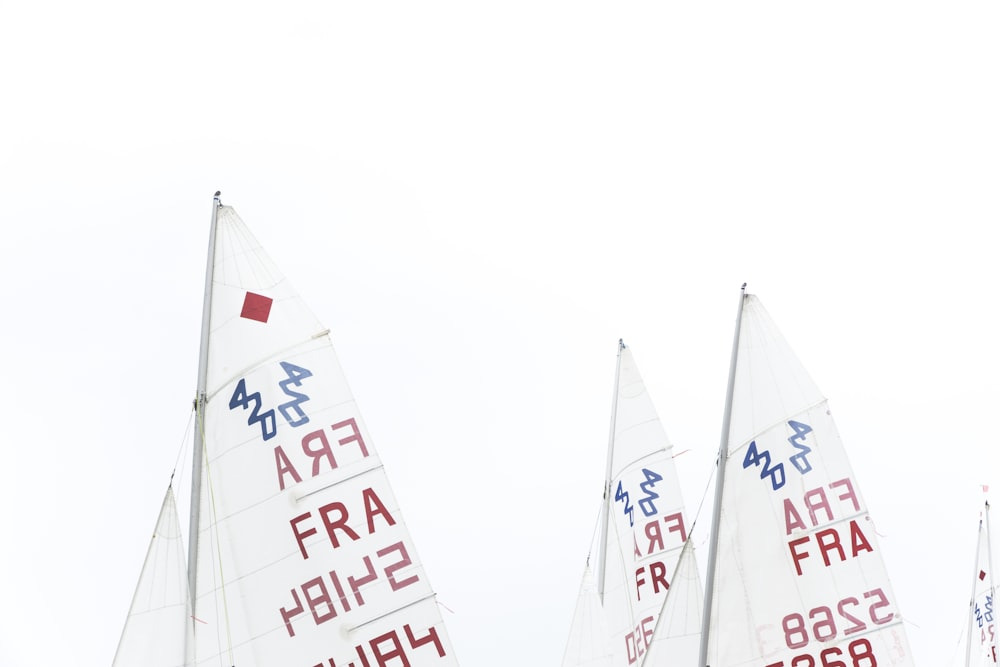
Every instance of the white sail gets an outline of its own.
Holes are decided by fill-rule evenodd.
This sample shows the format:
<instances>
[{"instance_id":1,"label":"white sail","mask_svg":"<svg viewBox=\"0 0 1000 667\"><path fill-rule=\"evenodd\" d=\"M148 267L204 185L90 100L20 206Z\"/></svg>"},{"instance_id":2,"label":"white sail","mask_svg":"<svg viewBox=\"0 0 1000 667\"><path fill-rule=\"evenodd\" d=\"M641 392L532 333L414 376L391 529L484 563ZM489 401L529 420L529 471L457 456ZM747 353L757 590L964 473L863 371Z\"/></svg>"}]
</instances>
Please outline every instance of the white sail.
<instances>
[{"instance_id":1,"label":"white sail","mask_svg":"<svg viewBox=\"0 0 1000 667\"><path fill-rule=\"evenodd\" d=\"M563 667L610 667L613 663L605 617L593 571L588 562L581 581L569 637L564 654Z\"/></svg>"},{"instance_id":2,"label":"white sail","mask_svg":"<svg viewBox=\"0 0 1000 667\"><path fill-rule=\"evenodd\" d=\"M966 662L967 667L993 667L997 661L997 643L994 604L994 584L988 514L990 505L986 502L979 524L975 565L973 573L973 587L969 610Z\"/></svg>"},{"instance_id":3,"label":"white sail","mask_svg":"<svg viewBox=\"0 0 1000 667\"><path fill-rule=\"evenodd\" d=\"M642 659L638 663L639 667L686 665L694 664L698 656L702 613L702 586L695 556L694 541L689 538L683 548L675 570L670 581L671 585L656 622L651 643Z\"/></svg>"},{"instance_id":4,"label":"white sail","mask_svg":"<svg viewBox=\"0 0 1000 667\"><path fill-rule=\"evenodd\" d=\"M689 532L675 464L673 446L668 440L629 348L620 344L605 495L602 557L595 576L597 603L602 611L601 625L606 629L607 642L592 642L600 651L590 653L573 644L568 645L563 664L567 666L596 664L617 666L638 665L654 640L654 630L668 592L673 593L673 576ZM679 587L678 594L692 596L682 605L693 604L695 629L699 625L700 585ZM584 596L588 583L585 578L580 598L590 605L595 603ZM692 637L679 637L675 640L690 645L696 634ZM581 633L574 621L570 636L577 636ZM664 655L674 655L670 650L662 648ZM579 604L575 617L581 618Z\"/></svg>"},{"instance_id":5,"label":"white sail","mask_svg":"<svg viewBox=\"0 0 1000 667\"><path fill-rule=\"evenodd\" d=\"M706 591L707 623L700 664L715 667L797 667L811 665L846 665L850 667L912 666L913 662L901 617L878 544L876 531L824 397L807 374L756 297L742 294L734 353L729 428L723 437Z\"/></svg>"},{"instance_id":6,"label":"white sail","mask_svg":"<svg viewBox=\"0 0 1000 667\"><path fill-rule=\"evenodd\" d=\"M327 333L234 211L215 200L206 291L195 452L200 462L194 476L192 548L196 553L191 586L194 634L187 664L204 667L370 667L400 663L417 667L447 667L457 664L433 592L379 458L342 371ZM148 667L148 662L115 663L117 667Z\"/></svg>"},{"instance_id":7,"label":"white sail","mask_svg":"<svg viewBox=\"0 0 1000 667\"><path fill-rule=\"evenodd\" d=\"M172 488L168 487L160 511L113 663L113 667L183 667L191 620L188 593L184 547Z\"/></svg>"}]
</instances>

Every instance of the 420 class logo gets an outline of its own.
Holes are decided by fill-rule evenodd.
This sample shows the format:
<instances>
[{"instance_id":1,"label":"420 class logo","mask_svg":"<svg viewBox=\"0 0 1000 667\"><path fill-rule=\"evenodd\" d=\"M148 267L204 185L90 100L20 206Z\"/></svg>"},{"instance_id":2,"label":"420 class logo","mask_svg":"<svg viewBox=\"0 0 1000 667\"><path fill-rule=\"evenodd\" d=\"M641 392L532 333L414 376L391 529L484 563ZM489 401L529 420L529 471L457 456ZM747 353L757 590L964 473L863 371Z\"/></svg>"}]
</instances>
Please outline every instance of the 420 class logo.
<instances>
[{"instance_id":1,"label":"420 class logo","mask_svg":"<svg viewBox=\"0 0 1000 667\"><path fill-rule=\"evenodd\" d=\"M309 399L308 395L295 389L302 386L304 380L314 375L310 370L282 360L279 364L287 377L279 381L278 385L282 392L291 399L277 406L277 410L290 427L299 427L309 422L309 418L300 405ZM248 426L259 424L263 440L269 440L277 434L276 412L273 408L262 412L263 403L260 392L249 392L246 385L246 379L241 377L229 402L230 411L239 408L251 411L247 421Z\"/></svg>"}]
</instances>

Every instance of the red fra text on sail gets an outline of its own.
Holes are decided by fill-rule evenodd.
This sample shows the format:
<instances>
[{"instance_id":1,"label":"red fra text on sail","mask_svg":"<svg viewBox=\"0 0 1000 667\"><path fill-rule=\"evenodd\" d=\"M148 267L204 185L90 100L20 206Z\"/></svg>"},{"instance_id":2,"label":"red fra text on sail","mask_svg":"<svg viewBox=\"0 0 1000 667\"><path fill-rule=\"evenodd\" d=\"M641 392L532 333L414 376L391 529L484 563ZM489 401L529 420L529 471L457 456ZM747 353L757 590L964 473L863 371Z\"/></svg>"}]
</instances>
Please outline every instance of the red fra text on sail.
<instances>
[{"instance_id":1,"label":"red fra text on sail","mask_svg":"<svg viewBox=\"0 0 1000 667\"><path fill-rule=\"evenodd\" d=\"M289 522L303 558L309 558L305 542L306 538L317 534L318 530L313 523L317 518L327 537L332 549L338 548L343 537L355 542L363 538L349 524L349 510L343 502L335 501L322 506L316 510L317 517L311 511L298 515ZM366 516L367 533L370 535L376 532L376 517L387 526L395 525L395 520L372 488L367 488L362 491L363 508Z\"/></svg>"},{"instance_id":2,"label":"red fra text on sail","mask_svg":"<svg viewBox=\"0 0 1000 667\"><path fill-rule=\"evenodd\" d=\"M676 533L676 546L681 546L686 539L686 532L682 514L678 512L656 519L645 524L643 529L645 552L641 550L637 538L634 543L634 557L638 559L667 549L661 524L666 526L667 533Z\"/></svg>"},{"instance_id":3,"label":"red fra text on sail","mask_svg":"<svg viewBox=\"0 0 1000 667\"><path fill-rule=\"evenodd\" d=\"M669 584L666 577L667 577L666 565L661 561L655 561L636 569L635 574L636 597L637 601L641 601L643 588L648 585L652 586L651 594L654 596L669 589Z\"/></svg>"},{"instance_id":4,"label":"red fra text on sail","mask_svg":"<svg viewBox=\"0 0 1000 667\"><path fill-rule=\"evenodd\" d=\"M826 567L830 567L834 562L842 562L874 550L857 520L852 518L846 524L842 522L788 542L788 547L798 575L803 575L803 562L814 557ZM821 487L804 492L801 512L789 497L784 500L786 535L816 527L823 523L832 523L839 517L860 512L860 504L849 478L844 478L830 483L827 488ZM832 492L832 499L828 494L828 488ZM804 518L808 516L808 525Z\"/></svg>"},{"instance_id":5,"label":"red fra text on sail","mask_svg":"<svg viewBox=\"0 0 1000 667\"><path fill-rule=\"evenodd\" d=\"M279 444L274 450L277 476L280 490L286 489L286 478L297 484L303 480L300 470L308 470L311 477L316 477L324 471L336 469L338 465L331 442L324 429L309 432L302 437L301 450L304 457L293 450L291 457ZM342 431L336 443L342 447L356 442L362 457L368 457L368 451L354 418L350 418L330 426L330 432ZM297 460L298 464L293 463L293 457Z\"/></svg>"},{"instance_id":6,"label":"red fra text on sail","mask_svg":"<svg viewBox=\"0 0 1000 667\"><path fill-rule=\"evenodd\" d=\"M643 526L642 531L644 552L640 546L638 537L634 538L634 556L637 561L649 556L669 549L665 539L672 536L669 548L681 547L686 539L686 531L682 514L678 512L648 522ZM641 600L644 587L651 586L651 594L656 595L667 590L669 586L665 564L661 561L655 561L638 567L635 571L635 595L637 601Z\"/></svg>"}]
</instances>

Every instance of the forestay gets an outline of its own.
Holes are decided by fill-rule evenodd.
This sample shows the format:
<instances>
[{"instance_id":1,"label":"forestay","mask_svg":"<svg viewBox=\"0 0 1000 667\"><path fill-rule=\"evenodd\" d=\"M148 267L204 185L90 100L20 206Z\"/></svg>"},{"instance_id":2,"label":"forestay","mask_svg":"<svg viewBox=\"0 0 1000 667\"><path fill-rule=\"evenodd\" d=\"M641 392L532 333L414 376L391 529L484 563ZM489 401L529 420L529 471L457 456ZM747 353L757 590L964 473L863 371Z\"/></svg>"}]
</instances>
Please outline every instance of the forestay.
<instances>
[{"instance_id":1,"label":"forestay","mask_svg":"<svg viewBox=\"0 0 1000 667\"><path fill-rule=\"evenodd\" d=\"M706 595L708 621L703 663L712 667L801 667L827 665L878 667L913 665L901 617L878 544L875 528L826 402L757 299L743 294L742 317L738 330L728 438L724 437L722 484L709 568Z\"/></svg>"}]
</instances>

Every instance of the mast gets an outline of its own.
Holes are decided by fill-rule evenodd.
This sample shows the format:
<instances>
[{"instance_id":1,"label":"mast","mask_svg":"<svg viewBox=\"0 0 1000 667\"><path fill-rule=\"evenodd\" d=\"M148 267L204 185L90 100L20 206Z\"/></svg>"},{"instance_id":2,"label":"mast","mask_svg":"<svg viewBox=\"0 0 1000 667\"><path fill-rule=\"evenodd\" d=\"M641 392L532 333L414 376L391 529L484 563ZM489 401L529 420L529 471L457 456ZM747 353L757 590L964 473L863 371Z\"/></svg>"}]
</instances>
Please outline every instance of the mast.
<instances>
[{"instance_id":1,"label":"mast","mask_svg":"<svg viewBox=\"0 0 1000 667\"><path fill-rule=\"evenodd\" d=\"M604 500L602 509L601 534L599 547L598 574L597 586L599 598L603 605L604 593L607 547L607 538L609 523L610 511L613 457L616 422L616 416L618 401L622 350L626 349L622 339L619 339L610 428L606 468L606 475L604 489Z\"/></svg>"},{"instance_id":2,"label":"mast","mask_svg":"<svg viewBox=\"0 0 1000 667\"><path fill-rule=\"evenodd\" d=\"M203 441L205 408L207 400L207 384L210 320L214 271L215 247L218 209L222 206L220 200L221 192L217 191L214 196L211 217L210 233L203 303L196 399L195 398L196 421L194 437L189 528L188 575L192 613L194 615L197 597L197 563L201 490L201 478L203 459Z\"/></svg>"},{"instance_id":3,"label":"mast","mask_svg":"<svg viewBox=\"0 0 1000 667\"><path fill-rule=\"evenodd\" d=\"M710 616L714 591L714 578L716 567L719 525L721 516L721 504L724 486L724 477L727 459L736 371L737 365L743 309L746 296L746 283L743 283L740 293L731 358L722 428L721 440L717 462L717 473L710 533L706 584L703 602L703 612L698 667L706 667L709 637Z\"/></svg>"}]
</instances>

